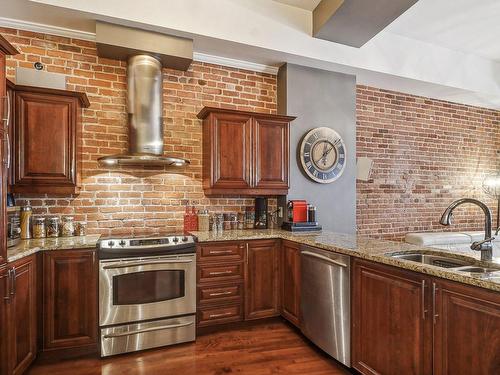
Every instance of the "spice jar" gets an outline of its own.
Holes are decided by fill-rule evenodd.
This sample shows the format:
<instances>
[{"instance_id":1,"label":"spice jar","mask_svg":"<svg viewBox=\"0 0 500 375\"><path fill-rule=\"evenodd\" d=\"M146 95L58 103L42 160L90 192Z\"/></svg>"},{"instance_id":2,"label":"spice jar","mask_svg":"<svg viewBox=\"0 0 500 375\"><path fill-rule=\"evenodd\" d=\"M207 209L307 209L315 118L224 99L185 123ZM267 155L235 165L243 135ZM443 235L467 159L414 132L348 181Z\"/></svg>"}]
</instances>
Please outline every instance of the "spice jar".
<instances>
[{"instance_id":1,"label":"spice jar","mask_svg":"<svg viewBox=\"0 0 500 375\"><path fill-rule=\"evenodd\" d=\"M45 218L41 217L38 217L34 219L33 228L33 238L45 238L46 236L46 231Z\"/></svg>"},{"instance_id":2,"label":"spice jar","mask_svg":"<svg viewBox=\"0 0 500 375\"><path fill-rule=\"evenodd\" d=\"M209 231L210 227L210 223L209 217L208 210L199 210L198 213L198 230L201 231Z\"/></svg>"},{"instance_id":3,"label":"spice jar","mask_svg":"<svg viewBox=\"0 0 500 375\"><path fill-rule=\"evenodd\" d=\"M48 219L48 221L46 231L46 237L54 238L59 236L60 221L58 217L52 217Z\"/></svg>"},{"instance_id":4,"label":"spice jar","mask_svg":"<svg viewBox=\"0 0 500 375\"><path fill-rule=\"evenodd\" d=\"M236 230L238 225L238 222L236 213L231 213L230 216L230 220L231 230Z\"/></svg>"},{"instance_id":5,"label":"spice jar","mask_svg":"<svg viewBox=\"0 0 500 375\"><path fill-rule=\"evenodd\" d=\"M227 213L224 213L223 216L223 226L224 230L230 230L231 228L231 215Z\"/></svg>"},{"instance_id":6,"label":"spice jar","mask_svg":"<svg viewBox=\"0 0 500 375\"><path fill-rule=\"evenodd\" d=\"M61 233L63 237L65 237L74 236L75 230L74 218L72 217L63 217L62 222L62 228Z\"/></svg>"},{"instance_id":7,"label":"spice jar","mask_svg":"<svg viewBox=\"0 0 500 375\"><path fill-rule=\"evenodd\" d=\"M78 236L85 236L86 234L87 226L87 222L83 221L79 222L78 222L76 226L76 231L75 235Z\"/></svg>"},{"instance_id":8,"label":"spice jar","mask_svg":"<svg viewBox=\"0 0 500 375\"><path fill-rule=\"evenodd\" d=\"M245 228L245 217L244 213L240 212L239 211L237 218L237 227L240 231L241 230Z\"/></svg>"},{"instance_id":9,"label":"spice jar","mask_svg":"<svg viewBox=\"0 0 500 375\"><path fill-rule=\"evenodd\" d=\"M254 207L247 207L246 210L246 219L245 228L248 229L252 229L254 228L255 216L255 211Z\"/></svg>"}]
</instances>

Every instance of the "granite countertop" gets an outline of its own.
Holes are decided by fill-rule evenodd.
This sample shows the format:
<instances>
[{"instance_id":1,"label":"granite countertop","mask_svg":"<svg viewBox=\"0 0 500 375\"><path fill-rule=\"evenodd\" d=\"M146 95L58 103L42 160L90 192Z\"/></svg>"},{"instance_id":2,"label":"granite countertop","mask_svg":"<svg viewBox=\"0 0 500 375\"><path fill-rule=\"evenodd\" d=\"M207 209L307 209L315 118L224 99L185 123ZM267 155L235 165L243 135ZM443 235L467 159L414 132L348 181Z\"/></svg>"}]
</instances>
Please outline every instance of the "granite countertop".
<instances>
[{"instance_id":1,"label":"granite countertop","mask_svg":"<svg viewBox=\"0 0 500 375\"><path fill-rule=\"evenodd\" d=\"M466 253L455 253L451 251L409 244L401 242L373 239L362 236L337 233L326 231L310 233L294 233L278 229L270 229L268 230L236 230L224 231L221 235L213 232L191 232L201 243L219 241L269 239L284 239L319 248L402 268L434 276L443 278L500 292L500 277L488 280L479 274L469 273L390 257L385 254L389 253L418 251L430 254L444 254L459 259L475 260L475 265L500 267L500 254L494 254L493 262L480 262L480 253L471 250Z\"/></svg>"},{"instance_id":2,"label":"granite countertop","mask_svg":"<svg viewBox=\"0 0 500 375\"><path fill-rule=\"evenodd\" d=\"M20 243L7 249L7 261L12 262L40 251L59 250L75 249L92 248L96 248L96 245L101 235L88 235L86 236L64 237L24 240L21 240Z\"/></svg>"}]
</instances>

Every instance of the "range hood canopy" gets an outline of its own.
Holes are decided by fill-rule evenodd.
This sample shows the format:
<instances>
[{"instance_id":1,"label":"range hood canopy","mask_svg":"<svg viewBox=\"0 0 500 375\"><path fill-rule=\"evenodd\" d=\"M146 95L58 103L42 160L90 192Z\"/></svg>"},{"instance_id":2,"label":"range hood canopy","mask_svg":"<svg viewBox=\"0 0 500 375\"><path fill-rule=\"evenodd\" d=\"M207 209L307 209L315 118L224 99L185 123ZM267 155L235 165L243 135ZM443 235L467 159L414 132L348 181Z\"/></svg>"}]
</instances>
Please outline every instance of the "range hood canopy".
<instances>
[{"instance_id":1,"label":"range hood canopy","mask_svg":"<svg viewBox=\"0 0 500 375\"><path fill-rule=\"evenodd\" d=\"M102 57L117 59L128 59L127 74L127 104L129 135L129 153L106 156L98 159L99 163L106 166L123 165L134 165L183 166L191 163L186 159L163 155L163 120L162 115L163 93L162 62L167 67L177 69L187 69L192 59L192 40L187 48L185 39L139 30L130 29L120 26L98 22L97 26L98 54ZM190 54L190 59L179 56L187 50ZM176 55L165 55L179 50L183 52ZM140 41L142 48L148 48L148 50L138 50ZM117 43L114 46L108 43Z\"/></svg>"}]
</instances>

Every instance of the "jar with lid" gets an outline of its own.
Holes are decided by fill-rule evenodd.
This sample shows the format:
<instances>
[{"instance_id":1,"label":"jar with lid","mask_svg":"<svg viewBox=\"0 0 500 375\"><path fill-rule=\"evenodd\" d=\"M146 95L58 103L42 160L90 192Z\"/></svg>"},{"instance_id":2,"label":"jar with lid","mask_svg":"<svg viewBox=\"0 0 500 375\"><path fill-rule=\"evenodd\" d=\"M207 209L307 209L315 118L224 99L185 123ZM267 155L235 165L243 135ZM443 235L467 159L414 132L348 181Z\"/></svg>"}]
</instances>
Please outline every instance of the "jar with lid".
<instances>
[{"instance_id":1,"label":"jar with lid","mask_svg":"<svg viewBox=\"0 0 500 375\"><path fill-rule=\"evenodd\" d=\"M245 228L248 229L252 229L254 228L255 216L255 208L253 207L248 207L246 208L245 217L246 215L245 224Z\"/></svg>"},{"instance_id":2,"label":"jar with lid","mask_svg":"<svg viewBox=\"0 0 500 375\"><path fill-rule=\"evenodd\" d=\"M241 230L245 228L245 214L243 212L239 212L237 215L237 227L240 231Z\"/></svg>"},{"instance_id":3,"label":"jar with lid","mask_svg":"<svg viewBox=\"0 0 500 375\"><path fill-rule=\"evenodd\" d=\"M198 213L198 230L201 231L208 231L210 227L208 210L204 209L205 210L199 210Z\"/></svg>"},{"instance_id":4,"label":"jar with lid","mask_svg":"<svg viewBox=\"0 0 500 375\"><path fill-rule=\"evenodd\" d=\"M86 235L87 227L87 222L83 221L79 222L78 222L76 226L76 231L75 235L78 236L84 236Z\"/></svg>"},{"instance_id":5,"label":"jar with lid","mask_svg":"<svg viewBox=\"0 0 500 375\"><path fill-rule=\"evenodd\" d=\"M230 230L231 228L231 214L227 213L224 213L223 216L223 226L224 230Z\"/></svg>"},{"instance_id":6,"label":"jar with lid","mask_svg":"<svg viewBox=\"0 0 500 375\"><path fill-rule=\"evenodd\" d=\"M46 235L46 237L52 238L59 237L60 223L59 217L52 217L47 220Z\"/></svg>"},{"instance_id":7,"label":"jar with lid","mask_svg":"<svg viewBox=\"0 0 500 375\"><path fill-rule=\"evenodd\" d=\"M32 216L33 212L29 202L29 200L26 205L21 207L20 214L20 223L21 235L21 239L29 239L32 237L31 234L31 226Z\"/></svg>"},{"instance_id":8,"label":"jar with lid","mask_svg":"<svg viewBox=\"0 0 500 375\"><path fill-rule=\"evenodd\" d=\"M231 230L236 230L238 226L237 214L235 213L231 213L230 216L230 222Z\"/></svg>"},{"instance_id":9,"label":"jar with lid","mask_svg":"<svg viewBox=\"0 0 500 375\"><path fill-rule=\"evenodd\" d=\"M75 227L74 218L72 217L63 217L62 222L62 228L61 233L63 237L67 237L74 236L75 231Z\"/></svg>"},{"instance_id":10,"label":"jar with lid","mask_svg":"<svg viewBox=\"0 0 500 375\"><path fill-rule=\"evenodd\" d=\"M43 217L38 217L34 219L33 226L33 238L37 239L40 238L45 238L46 236L46 231L45 218Z\"/></svg>"}]
</instances>

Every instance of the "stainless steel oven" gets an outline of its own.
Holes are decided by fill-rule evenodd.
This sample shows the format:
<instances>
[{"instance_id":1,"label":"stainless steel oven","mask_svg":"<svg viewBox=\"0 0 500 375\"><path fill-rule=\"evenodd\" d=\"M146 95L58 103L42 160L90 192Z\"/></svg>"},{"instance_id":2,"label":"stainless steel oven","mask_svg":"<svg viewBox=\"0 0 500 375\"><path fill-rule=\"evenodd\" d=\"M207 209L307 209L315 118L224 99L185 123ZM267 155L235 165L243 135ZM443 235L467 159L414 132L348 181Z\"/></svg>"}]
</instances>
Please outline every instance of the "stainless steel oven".
<instances>
[{"instance_id":1,"label":"stainless steel oven","mask_svg":"<svg viewBox=\"0 0 500 375\"><path fill-rule=\"evenodd\" d=\"M99 266L99 321L101 329L101 355L104 356L194 340L195 336L196 292L196 257L194 243L190 238L184 241L180 238L163 243L158 239L154 239L153 243L142 240L144 244L138 244L131 240L116 240L113 246L110 241L101 246L102 255ZM136 256L141 253L145 256Z\"/></svg>"}]
</instances>

